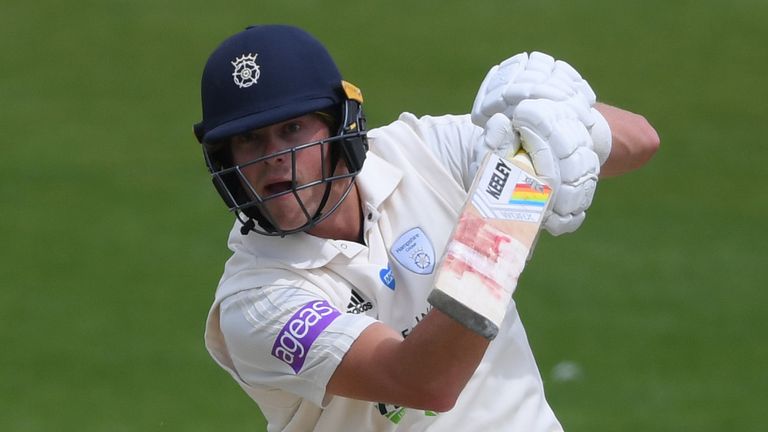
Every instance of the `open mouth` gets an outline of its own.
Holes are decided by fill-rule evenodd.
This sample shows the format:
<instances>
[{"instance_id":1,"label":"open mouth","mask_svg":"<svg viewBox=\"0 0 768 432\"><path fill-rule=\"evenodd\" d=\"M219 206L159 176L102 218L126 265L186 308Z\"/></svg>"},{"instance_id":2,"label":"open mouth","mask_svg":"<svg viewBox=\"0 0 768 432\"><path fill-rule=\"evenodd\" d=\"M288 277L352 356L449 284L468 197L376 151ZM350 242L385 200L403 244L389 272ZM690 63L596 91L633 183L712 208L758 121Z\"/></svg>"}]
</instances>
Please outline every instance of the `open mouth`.
<instances>
[{"instance_id":1,"label":"open mouth","mask_svg":"<svg viewBox=\"0 0 768 432\"><path fill-rule=\"evenodd\" d=\"M265 186L265 191L267 192L267 196L270 196L285 192L292 189L292 181L284 181L280 182L272 183Z\"/></svg>"}]
</instances>

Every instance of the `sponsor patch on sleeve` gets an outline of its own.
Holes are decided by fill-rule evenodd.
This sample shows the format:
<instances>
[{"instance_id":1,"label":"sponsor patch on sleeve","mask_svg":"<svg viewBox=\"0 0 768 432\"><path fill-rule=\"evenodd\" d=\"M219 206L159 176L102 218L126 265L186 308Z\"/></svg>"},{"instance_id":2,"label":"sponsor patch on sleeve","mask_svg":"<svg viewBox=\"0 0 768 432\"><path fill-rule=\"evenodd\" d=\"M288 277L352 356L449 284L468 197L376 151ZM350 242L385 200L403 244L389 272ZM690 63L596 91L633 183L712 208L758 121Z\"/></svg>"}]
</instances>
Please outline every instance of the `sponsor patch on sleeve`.
<instances>
[{"instance_id":1,"label":"sponsor patch on sleeve","mask_svg":"<svg viewBox=\"0 0 768 432\"><path fill-rule=\"evenodd\" d=\"M301 370L311 346L323 330L342 314L325 300L318 300L306 304L293 315L278 334L271 352L273 356L286 363L297 373Z\"/></svg>"}]
</instances>

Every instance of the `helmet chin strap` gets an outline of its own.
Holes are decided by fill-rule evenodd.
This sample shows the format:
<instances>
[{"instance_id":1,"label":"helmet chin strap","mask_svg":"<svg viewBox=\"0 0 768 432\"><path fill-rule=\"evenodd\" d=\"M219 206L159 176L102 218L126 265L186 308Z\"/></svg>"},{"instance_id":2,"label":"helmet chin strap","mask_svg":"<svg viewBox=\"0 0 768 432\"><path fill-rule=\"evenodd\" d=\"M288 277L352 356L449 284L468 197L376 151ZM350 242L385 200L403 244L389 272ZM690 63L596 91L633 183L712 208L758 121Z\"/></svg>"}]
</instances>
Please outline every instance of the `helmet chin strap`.
<instances>
[{"instance_id":1,"label":"helmet chin strap","mask_svg":"<svg viewBox=\"0 0 768 432\"><path fill-rule=\"evenodd\" d=\"M242 225L240 229L240 231L241 235L247 235L254 228L256 224L253 217L249 217Z\"/></svg>"},{"instance_id":2,"label":"helmet chin strap","mask_svg":"<svg viewBox=\"0 0 768 432\"><path fill-rule=\"evenodd\" d=\"M322 211L327 203L327 201L330 195L332 183L328 182L326 185L325 191L318 208L315 213L312 217L310 222L310 226L313 226L316 222L316 221L320 219L322 215Z\"/></svg>"},{"instance_id":3,"label":"helmet chin strap","mask_svg":"<svg viewBox=\"0 0 768 432\"><path fill-rule=\"evenodd\" d=\"M326 182L326 186L324 194L318 207L315 213L312 217L309 222L310 226L314 226L316 222L320 219L322 215L322 211L327 203L329 197L331 192L333 181L328 181L330 182ZM333 176L338 165L339 158L339 152L335 146L331 150L331 166L329 171L329 175Z\"/></svg>"}]
</instances>

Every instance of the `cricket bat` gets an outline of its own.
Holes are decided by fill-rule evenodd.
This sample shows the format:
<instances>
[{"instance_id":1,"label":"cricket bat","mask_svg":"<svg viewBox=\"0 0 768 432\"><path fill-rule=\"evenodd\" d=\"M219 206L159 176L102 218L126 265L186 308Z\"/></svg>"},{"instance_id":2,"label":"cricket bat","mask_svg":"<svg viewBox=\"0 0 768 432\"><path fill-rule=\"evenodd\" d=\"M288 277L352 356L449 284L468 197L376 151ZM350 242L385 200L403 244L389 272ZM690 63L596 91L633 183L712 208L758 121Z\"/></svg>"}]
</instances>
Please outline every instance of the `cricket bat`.
<instances>
[{"instance_id":1,"label":"cricket bat","mask_svg":"<svg viewBox=\"0 0 768 432\"><path fill-rule=\"evenodd\" d=\"M519 277L536 242L542 220L551 198L551 187L536 177L529 156L522 150L506 159L490 152L485 158L476 175L457 223L452 233L435 277L435 286L428 299L431 304L472 330L492 340L498 332Z\"/></svg>"}]
</instances>

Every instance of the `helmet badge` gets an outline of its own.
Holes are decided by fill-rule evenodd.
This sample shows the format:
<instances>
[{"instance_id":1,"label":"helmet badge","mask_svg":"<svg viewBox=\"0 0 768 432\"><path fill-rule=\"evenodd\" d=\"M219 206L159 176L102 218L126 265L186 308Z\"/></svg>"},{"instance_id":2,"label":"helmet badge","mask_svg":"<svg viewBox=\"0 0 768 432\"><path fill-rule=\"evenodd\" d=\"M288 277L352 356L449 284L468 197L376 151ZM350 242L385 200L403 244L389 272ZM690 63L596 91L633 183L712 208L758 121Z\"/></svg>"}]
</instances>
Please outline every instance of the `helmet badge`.
<instances>
[{"instance_id":1,"label":"helmet badge","mask_svg":"<svg viewBox=\"0 0 768 432\"><path fill-rule=\"evenodd\" d=\"M260 74L260 66L255 63L258 54L253 54L249 53L249 54L238 57L230 63L234 66L233 78L236 85L240 88L246 88L256 84Z\"/></svg>"}]
</instances>

